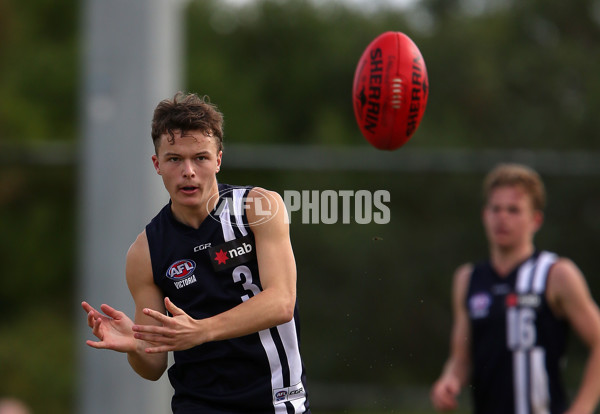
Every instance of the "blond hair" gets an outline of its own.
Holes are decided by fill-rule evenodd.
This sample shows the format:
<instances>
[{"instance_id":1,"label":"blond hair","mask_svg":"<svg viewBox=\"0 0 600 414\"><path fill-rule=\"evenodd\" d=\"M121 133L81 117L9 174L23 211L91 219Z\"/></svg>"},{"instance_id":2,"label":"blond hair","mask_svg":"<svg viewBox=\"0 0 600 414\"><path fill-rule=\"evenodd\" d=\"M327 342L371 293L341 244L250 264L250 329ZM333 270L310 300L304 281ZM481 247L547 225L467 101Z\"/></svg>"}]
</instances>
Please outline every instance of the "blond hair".
<instances>
[{"instance_id":1,"label":"blond hair","mask_svg":"<svg viewBox=\"0 0 600 414\"><path fill-rule=\"evenodd\" d=\"M488 201L492 191L499 187L514 186L519 186L529 195L534 209L543 211L546 204L546 197L544 185L538 173L530 167L524 165L513 163L500 164L490 171L487 175L484 181L483 188L484 202Z\"/></svg>"}]
</instances>

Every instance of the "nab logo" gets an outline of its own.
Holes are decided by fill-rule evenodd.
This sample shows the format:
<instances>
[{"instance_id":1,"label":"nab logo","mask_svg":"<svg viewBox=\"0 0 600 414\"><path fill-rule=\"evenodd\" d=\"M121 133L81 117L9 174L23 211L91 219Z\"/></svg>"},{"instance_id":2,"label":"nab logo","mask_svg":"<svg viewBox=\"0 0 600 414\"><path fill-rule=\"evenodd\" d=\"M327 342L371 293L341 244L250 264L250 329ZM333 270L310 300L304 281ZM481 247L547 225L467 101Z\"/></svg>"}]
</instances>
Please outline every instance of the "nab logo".
<instances>
[{"instance_id":1,"label":"nab logo","mask_svg":"<svg viewBox=\"0 0 600 414\"><path fill-rule=\"evenodd\" d=\"M166 273L167 277L173 280L180 280L188 277L192 275L196 267L195 261L187 259L183 259L173 263L168 269Z\"/></svg>"},{"instance_id":2,"label":"nab logo","mask_svg":"<svg viewBox=\"0 0 600 414\"><path fill-rule=\"evenodd\" d=\"M248 243L242 242L242 246L235 247L228 251L224 251L221 249L217 252L215 254L214 260L218 262L218 264L226 264L227 260L244 255L253 251L252 245Z\"/></svg>"},{"instance_id":3,"label":"nab logo","mask_svg":"<svg viewBox=\"0 0 600 414\"><path fill-rule=\"evenodd\" d=\"M253 239L249 236L244 236L244 237L227 242L209 249L209 253L214 270L219 271L240 265L240 264L248 262L256 258Z\"/></svg>"},{"instance_id":4,"label":"nab logo","mask_svg":"<svg viewBox=\"0 0 600 414\"><path fill-rule=\"evenodd\" d=\"M506 296L506 307L511 308L509 307L514 307L518 306L523 307L535 308L539 307L541 303L541 299L539 295L535 294L518 294L512 293Z\"/></svg>"}]
</instances>

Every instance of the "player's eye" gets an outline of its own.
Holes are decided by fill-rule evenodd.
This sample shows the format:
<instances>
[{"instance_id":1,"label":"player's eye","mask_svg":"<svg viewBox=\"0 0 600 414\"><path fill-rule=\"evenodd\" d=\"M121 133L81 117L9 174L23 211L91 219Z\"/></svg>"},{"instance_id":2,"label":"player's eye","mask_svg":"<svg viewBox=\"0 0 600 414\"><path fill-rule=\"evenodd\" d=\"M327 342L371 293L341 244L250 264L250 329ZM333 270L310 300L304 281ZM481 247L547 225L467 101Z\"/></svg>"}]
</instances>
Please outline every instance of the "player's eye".
<instances>
[{"instance_id":1,"label":"player's eye","mask_svg":"<svg viewBox=\"0 0 600 414\"><path fill-rule=\"evenodd\" d=\"M520 211L521 210L517 207L513 206L508 208L508 212L511 214L518 214Z\"/></svg>"}]
</instances>

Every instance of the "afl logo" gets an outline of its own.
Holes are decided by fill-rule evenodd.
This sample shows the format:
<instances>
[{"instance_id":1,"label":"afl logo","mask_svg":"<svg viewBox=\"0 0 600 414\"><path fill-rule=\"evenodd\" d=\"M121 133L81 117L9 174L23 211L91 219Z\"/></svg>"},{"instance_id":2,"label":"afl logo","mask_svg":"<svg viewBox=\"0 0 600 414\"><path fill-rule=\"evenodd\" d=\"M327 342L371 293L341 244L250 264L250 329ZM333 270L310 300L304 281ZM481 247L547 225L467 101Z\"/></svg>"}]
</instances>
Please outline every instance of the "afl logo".
<instances>
[{"instance_id":1,"label":"afl logo","mask_svg":"<svg viewBox=\"0 0 600 414\"><path fill-rule=\"evenodd\" d=\"M492 300L489 294L483 292L474 294L469 300L470 313L473 318L483 318L487 316L489 312L489 309L492 303Z\"/></svg>"},{"instance_id":2,"label":"afl logo","mask_svg":"<svg viewBox=\"0 0 600 414\"><path fill-rule=\"evenodd\" d=\"M182 259L173 263L168 269L166 273L167 277L173 280L180 280L188 277L193 275L196 265L194 261L186 259Z\"/></svg>"},{"instance_id":3,"label":"afl logo","mask_svg":"<svg viewBox=\"0 0 600 414\"><path fill-rule=\"evenodd\" d=\"M284 390L283 390L276 392L275 399L277 401L281 401L285 399L286 399L288 392Z\"/></svg>"}]
</instances>

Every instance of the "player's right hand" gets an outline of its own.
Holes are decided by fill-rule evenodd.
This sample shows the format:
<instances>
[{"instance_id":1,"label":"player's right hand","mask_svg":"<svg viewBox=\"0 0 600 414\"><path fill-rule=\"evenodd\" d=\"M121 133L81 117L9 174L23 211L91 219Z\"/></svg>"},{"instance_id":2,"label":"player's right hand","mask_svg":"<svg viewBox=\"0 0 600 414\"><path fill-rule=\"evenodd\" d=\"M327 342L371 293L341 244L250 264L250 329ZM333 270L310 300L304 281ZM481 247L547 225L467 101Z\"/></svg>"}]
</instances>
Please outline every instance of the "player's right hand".
<instances>
[{"instance_id":1,"label":"player's right hand","mask_svg":"<svg viewBox=\"0 0 600 414\"><path fill-rule=\"evenodd\" d=\"M84 301L81 306L87 314L87 322L89 327L92 328L92 332L100 341L87 340L86 344L91 347L98 349L108 349L120 352L132 352L136 351L136 341L133 335L133 321L122 312L115 309L105 304L101 305L101 310L104 314L100 312Z\"/></svg>"},{"instance_id":2,"label":"player's right hand","mask_svg":"<svg viewBox=\"0 0 600 414\"><path fill-rule=\"evenodd\" d=\"M457 396L459 395L461 387L460 382L457 378L449 377L443 377L435 382L431 390L430 397L434 408L439 411L446 411L455 410L458 406Z\"/></svg>"}]
</instances>

